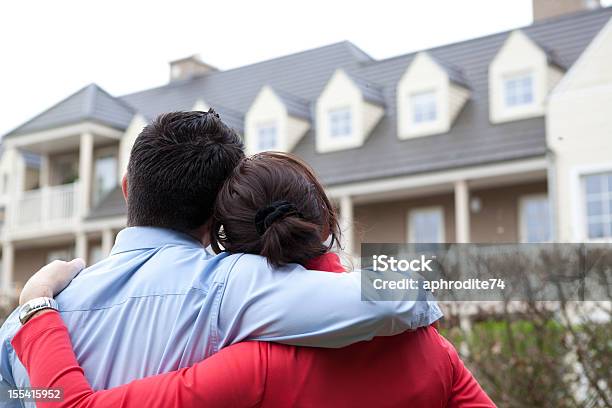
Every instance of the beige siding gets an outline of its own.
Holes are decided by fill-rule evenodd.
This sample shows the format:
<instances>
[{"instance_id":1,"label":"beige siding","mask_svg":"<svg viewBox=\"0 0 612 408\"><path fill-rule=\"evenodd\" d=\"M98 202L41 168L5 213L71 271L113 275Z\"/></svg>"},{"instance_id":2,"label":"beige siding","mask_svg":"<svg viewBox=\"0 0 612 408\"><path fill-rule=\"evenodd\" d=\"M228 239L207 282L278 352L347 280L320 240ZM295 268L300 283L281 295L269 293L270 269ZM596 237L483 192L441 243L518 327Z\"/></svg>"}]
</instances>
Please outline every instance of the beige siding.
<instances>
[{"instance_id":1,"label":"beige siding","mask_svg":"<svg viewBox=\"0 0 612 408\"><path fill-rule=\"evenodd\" d=\"M39 269L46 264L48 253L51 251L64 249L67 247L65 246L43 247L18 249L15 252L14 277L15 284L18 288L22 287L30 276Z\"/></svg>"},{"instance_id":2,"label":"beige siding","mask_svg":"<svg viewBox=\"0 0 612 408\"><path fill-rule=\"evenodd\" d=\"M445 238L447 242L455 242L454 197L451 193L433 196L370 204L356 205L355 210L355 241L358 245L362 243L406 243L408 235L408 223L407 218L410 210L421 207L441 206L444 210L445 232ZM470 190L470 196L480 198L482 206L479 213L470 213L471 242L493 243L498 242L516 242L520 241L519 226L519 203L522 196L547 192L546 181L532 183L494 188Z\"/></svg>"},{"instance_id":3,"label":"beige siding","mask_svg":"<svg viewBox=\"0 0 612 408\"><path fill-rule=\"evenodd\" d=\"M56 251L72 250L74 247L74 243L67 242L61 245L55 244L55 245L18 248L15 252L14 276L15 286L20 289L31 275L47 263L48 256L51 252ZM101 245L101 238L97 237L89 237L88 242L88 255L90 258L92 249L96 246ZM88 265L91 261L87 259Z\"/></svg>"},{"instance_id":4,"label":"beige siding","mask_svg":"<svg viewBox=\"0 0 612 408\"><path fill-rule=\"evenodd\" d=\"M612 172L612 115L610 115L612 103L612 19L597 36L558 86L550 99L547 117L547 142L554 155L556 186L556 209L558 229L558 240L562 242L580 242L587 239L584 202L581 180L584 175L602 172Z\"/></svg>"},{"instance_id":5,"label":"beige siding","mask_svg":"<svg viewBox=\"0 0 612 408\"><path fill-rule=\"evenodd\" d=\"M422 207L443 206L444 212L446 241L452 241L455 235L453 214L454 208L452 194L444 194L435 196L398 201L355 206L355 243L404 243L407 239L407 223L408 212L412 209Z\"/></svg>"},{"instance_id":6,"label":"beige siding","mask_svg":"<svg viewBox=\"0 0 612 408\"><path fill-rule=\"evenodd\" d=\"M148 124L145 118L139 114L135 115L120 142L119 151L119 174L118 172L119 179L118 181L120 184L122 176L126 173L129 161L130 154L134 143L136 139L143 129Z\"/></svg>"},{"instance_id":7,"label":"beige siding","mask_svg":"<svg viewBox=\"0 0 612 408\"><path fill-rule=\"evenodd\" d=\"M478 197L481 201L481 211L476 214L471 214L471 242L476 243L494 243L507 242L511 243L520 241L519 222L519 202L522 196L542 193L546 193L547 187L545 182L541 182L514 186L510 186L491 189L475 190L471 192L471 197Z\"/></svg>"}]
</instances>

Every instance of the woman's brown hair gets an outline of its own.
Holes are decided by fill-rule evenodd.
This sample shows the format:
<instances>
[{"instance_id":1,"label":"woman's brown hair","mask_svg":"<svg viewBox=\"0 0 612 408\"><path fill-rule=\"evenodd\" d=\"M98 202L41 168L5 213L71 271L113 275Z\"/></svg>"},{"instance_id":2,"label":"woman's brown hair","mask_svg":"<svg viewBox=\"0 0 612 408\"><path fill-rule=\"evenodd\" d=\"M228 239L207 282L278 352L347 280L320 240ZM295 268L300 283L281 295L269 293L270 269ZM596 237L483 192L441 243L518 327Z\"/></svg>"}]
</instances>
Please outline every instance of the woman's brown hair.
<instances>
[{"instance_id":1,"label":"woman's brown hair","mask_svg":"<svg viewBox=\"0 0 612 408\"><path fill-rule=\"evenodd\" d=\"M291 263L304 264L308 261L327 252L334 244L339 242L339 227L336 213L312 169L295 155L277 152L263 152L245 159L238 164L218 194L215 206L211 231L211 245L216 252L223 250L233 253L246 253L264 255L272 265L281 266ZM322 243L329 235L328 244Z\"/></svg>"}]
</instances>

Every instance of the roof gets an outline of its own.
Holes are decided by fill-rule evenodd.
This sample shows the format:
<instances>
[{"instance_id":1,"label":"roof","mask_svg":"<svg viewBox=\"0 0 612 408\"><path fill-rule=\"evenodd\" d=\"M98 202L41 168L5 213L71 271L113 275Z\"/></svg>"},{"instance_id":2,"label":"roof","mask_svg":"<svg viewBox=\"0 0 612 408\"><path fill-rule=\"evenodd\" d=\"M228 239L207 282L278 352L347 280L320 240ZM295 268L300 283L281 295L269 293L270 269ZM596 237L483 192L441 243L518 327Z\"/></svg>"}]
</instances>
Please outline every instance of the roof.
<instances>
[{"instance_id":1,"label":"roof","mask_svg":"<svg viewBox=\"0 0 612 408\"><path fill-rule=\"evenodd\" d=\"M357 87L360 91L362 95L365 100L382 106L386 103L383 95L383 90L381 86L373 83L365 79L360 77L354 73L346 72L347 75Z\"/></svg>"},{"instance_id":2,"label":"roof","mask_svg":"<svg viewBox=\"0 0 612 408\"><path fill-rule=\"evenodd\" d=\"M471 90L470 98L447 133L405 140L399 140L397 132L396 88L398 82L418 52L408 54L384 60L362 64L358 71L360 77L382 86L386 106L385 115L374 129L362 147L354 149L321 154L316 152L314 131L309 131L292 151L307 161L317 172L327 185L334 185L485 164L544 156L547 150L544 117L534 118L492 125L489 119L488 84L488 67L510 33L509 31L484 37L425 50L438 61L450 62L461 71ZM595 36L612 17L612 7L579 13L537 23L522 29L528 36L547 49L553 51L559 63L566 67L571 66Z\"/></svg>"},{"instance_id":3,"label":"roof","mask_svg":"<svg viewBox=\"0 0 612 408\"><path fill-rule=\"evenodd\" d=\"M90 84L79 90L5 135L5 137L9 137L72 124L87 120L97 122L118 129L123 130L127 128L135 112L133 108L120 99L113 96L95 84Z\"/></svg>"},{"instance_id":4,"label":"roof","mask_svg":"<svg viewBox=\"0 0 612 408\"><path fill-rule=\"evenodd\" d=\"M462 86L466 88L469 88L467 80L464 75L463 71L459 68L447 62L441 60L435 57L431 57L447 74L450 81Z\"/></svg>"},{"instance_id":5,"label":"roof","mask_svg":"<svg viewBox=\"0 0 612 408\"><path fill-rule=\"evenodd\" d=\"M89 220L124 215L127 211L127 207L121 187L119 186L107 194L90 212L87 218Z\"/></svg>"},{"instance_id":6,"label":"roof","mask_svg":"<svg viewBox=\"0 0 612 408\"><path fill-rule=\"evenodd\" d=\"M349 42L337 43L229 70L212 72L202 77L169 83L163 86L114 98L95 85L90 85L10 133L17 134L67 123L78 119L87 118L124 128L135 110L150 120L162 112L180 110L190 110L198 99L204 100L218 111L222 119L232 127L242 129L245 114L263 86L270 85L293 113L306 114L318 97L335 71L341 68L354 80L368 99L385 105L385 114L361 148L320 154L316 152L314 130L310 130L292 151L312 165L327 186L340 184L542 156L546 153L545 119L541 117L498 124L490 124L488 98L488 66L513 30L479 38L424 50L444 68L454 82L470 85L470 98L447 133L400 141L397 134L396 89L398 82L418 53L411 53L383 60L375 60ZM539 22L520 29L547 52L550 61L562 67L570 67L595 36L612 16L612 8L603 8ZM125 213L125 204L119 189L110 193L91 213L92 218Z\"/></svg>"},{"instance_id":7,"label":"roof","mask_svg":"<svg viewBox=\"0 0 612 408\"><path fill-rule=\"evenodd\" d=\"M527 36L545 53L548 64L555 66L565 71L568 67L565 62L560 59L555 50L547 46L540 43L537 38L533 38L527 34Z\"/></svg>"},{"instance_id":8,"label":"roof","mask_svg":"<svg viewBox=\"0 0 612 408\"><path fill-rule=\"evenodd\" d=\"M240 134L244 134L244 115L241 113L227 107L216 104L211 103L210 105L217 113L226 125L238 132ZM189 110L193 108L193 106L189 108L185 108L185 110Z\"/></svg>"},{"instance_id":9,"label":"roof","mask_svg":"<svg viewBox=\"0 0 612 408\"><path fill-rule=\"evenodd\" d=\"M304 99L295 96L283 91L276 90L271 88L277 97L281 99L282 102L287 110L288 114L292 116L305 119L310 121L311 115L311 111L310 102Z\"/></svg>"},{"instance_id":10,"label":"roof","mask_svg":"<svg viewBox=\"0 0 612 408\"><path fill-rule=\"evenodd\" d=\"M150 119L161 113L174 110L189 110L198 99L204 100L216 109L216 104L228 107L244 115L263 86L268 85L277 93L282 93L311 102L317 99L330 77L337 68L356 67L362 63L374 61L372 59L349 42L341 42L229 70L213 72L201 77L185 81L175 81L159 87L123 96L120 98Z\"/></svg>"},{"instance_id":11,"label":"roof","mask_svg":"<svg viewBox=\"0 0 612 408\"><path fill-rule=\"evenodd\" d=\"M347 41L230 70L215 72L203 77L126 95L122 99L151 118L164 111L190 108L197 98L217 102L245 114L263 86L270 85L284 101L303 100L314 103L335 71L340 67L352 78L369 100L386 105L385 114L361 148L320 154L316 152L314 129L310 130L300 141L293 151L312 165L326 184L331 185L510 160L520 159L544 155L546 151L545 118L536 118L492 125L489 120L488 91L488 66L513 30L474 39L424 50L444 68L454 82L469 86L472 94L448 133L401 141L397 136L396 85L418 52L376 61ZM536 23L520 29L542 48L560 66L569 68L612 15L612 7L578 13ZM303 102L299 109L303 114L306 106Z\"/></svg>"}]
</instances>

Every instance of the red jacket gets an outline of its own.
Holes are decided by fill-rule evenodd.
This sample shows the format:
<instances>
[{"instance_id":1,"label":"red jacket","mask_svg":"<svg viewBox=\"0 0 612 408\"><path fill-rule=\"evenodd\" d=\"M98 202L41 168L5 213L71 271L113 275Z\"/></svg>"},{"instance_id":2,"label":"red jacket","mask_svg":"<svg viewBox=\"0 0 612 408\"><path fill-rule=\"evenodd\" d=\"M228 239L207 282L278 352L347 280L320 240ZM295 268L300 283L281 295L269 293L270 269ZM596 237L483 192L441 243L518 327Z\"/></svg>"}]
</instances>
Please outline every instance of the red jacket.
<instances>
[{"instance_id":1,"label":"red jacket","mask_svg":"<svg viewBox=\"0 0 612 408\"><path fill-rule=\"evenodd\" d=\"M460 360L455 349L432 326L392 337L379 337L369 342L363 342L341 349L324 349L300 347L261 342L244 342L227 347L211 357L188 368L139 380L109 390L94 392L90 387L73 353L68 333L58 313L50 312L34 318L17 333L12 343L20 359L28 371L32 386L63 388L64 400L60 403L39 403L38 406L69 407L340 407L489 407L495 406ZM341 267L337 260L325 257L309 268L335 270ZM306 299L303 307L309 307Z\"/></svg>"}]
</instances>

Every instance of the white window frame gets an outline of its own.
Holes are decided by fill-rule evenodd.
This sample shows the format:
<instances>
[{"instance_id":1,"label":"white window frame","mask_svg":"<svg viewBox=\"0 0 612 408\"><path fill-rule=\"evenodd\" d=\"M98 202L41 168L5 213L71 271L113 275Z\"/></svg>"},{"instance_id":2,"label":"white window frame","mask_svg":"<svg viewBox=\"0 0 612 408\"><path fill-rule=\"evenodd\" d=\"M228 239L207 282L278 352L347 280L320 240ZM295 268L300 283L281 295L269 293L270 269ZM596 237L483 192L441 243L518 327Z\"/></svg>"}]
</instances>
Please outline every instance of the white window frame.
<instances>
[{"instance_id":1,"label":"white window frame","mask_svg":"<svg viewBox=\"0 0 612 408\"><path fill-rule=\"evenodd\" d=\"M260 152L263 151L278 150L280 142L280 136L279 127L277 122L267 122L265 123L261 123L256 126L256 136L257 138L255 146L256 146L256 150ZM274 146L270 147L266 146L262 147L261 142L262 130L268 131L274 129L275 141Z\"/></svg>"},{"instance_id":2,"label":"white window frame","mask_svg":"<svg viewBox=\"0 0 612 408\"><path fill-rule=\"evenodd\" d=\"M434 89L410 93L408 97L408 102L410 109L410 122L417 126L432 124L437 122L439 118L438 105L438 92ZM421 118L424 120L416 120L417 109L415 109L417 106L416 100L420 98L424 99L431 96L431 100L427 100L427 104L422 104L421 107L425 107L427 105L423 113L427 113L427 117ZM429 117L431 105L433 105L433 117Z\"/></svg>"},{"instance_id":3,"label":"white window frame","mask_svg":"<svg viewBox=\"0 0 612 408\"><path fill-rule=\"evenodd\" d=\"M93 160L92 173L92 201L94 205L99 203L107 194L119 185L119 158L118 151L113 148L100 149L96 154ZM114 185L106 191L98 193L98 189L99 187L97 177L97 171L96 167L98 160L103 159L113 158L115 161Z\"/></svg>"},{"instance_id":4,"label":"white window frame","mask_svg":"<svg viewBox=\"0 0 612 408\"><path fill-rule=\"evenodd\" d=\"M576 223L573 227L572 237L574 242L586 242L607 243L612 242L612 238L592 239L588 237L588 224L586 209L586 195L584 177L601 173L607 173L612 172L612 162L608 163L573 167L571 171L571 187L570 187L572 202L571 201L572 211L572 222Z\"/></svg>"},{"instance_id":5,"label":"white window frame","mask_svg":"<svg viewBox=\"0 0 612 408\"><path fill-rule=\"evenodd\" d=\"M353 115L353 109L349 106L342 107L330 109L327 111L328 131L330 140L341 140L346 139L352 137L354 132ZM334 124L333 115L340 115L338 114L348 115L348 133L334 134L335 127Z\"/></svg>"},{"instance_id":6,"label":"white window frame","mask_svg":"<svg viewBox=\"0 0 612 408\"><path fill-rule=\"evenodd\" d=\"M502 98L503 105L504 109L509 110L521 109L535 105L535 75L533 71L524 71L505 75L502 78L503 83L501 88L503 93ZM507 103L508 99L507 85L509 81L516 81L521 80L521 82L525 80L525 78L529 78L531 83L530 101L523 103L515 103L511 105ZM525 97L522 93L521 97ZM515 95L515 97L519 95Z\"/></svg>"},{"instance_id":7,"label":"white window frame","mask_svg":"<svg viewBox=\"0 0 612 408\"><path fill-rule=\"evenodd\" d=\"M581 199L583 207L583 224L585 236L585 239L591 241L612 241L612 231L604 231L604 236L599 238L593 238L589 237L589 219L587 201L586 178L592 176L605 175L609 177L612 175L612 171L605 171L601 172L596 172L580 175L581 190L582 194ZM601 217L609 216L608 224L612 219L612 208L610 208L610 201L612 201L612 191L607 193L600 193L608 195L607 200L604 198L603 202L608 207L601 210L605 213ZM604 225L608 223L601 221Z\"/></svg>"},{"instance_id":8,"label":"white window frame","mask_svg":"<svg viewBox=\"0 0 612 408\"><path fill-rule=\"evenodd\" d=\"M67 247L65 248L59 248L51 250L46 253L46 263L50 263L55 260L69 261L74 258L75 251L73 247Z\"/></svg>"},{"instance_id":9,"label":"white window frame","mask_svg":"<svg viewBox=\"0 0 612 408\"><path fill-rule=\"evenodd\" d=\"M552 242L552 223L551 212L552 208L551 204L549 200L548 194L544 193L538 193L534 194L523 195L519 199L519 235L521 243L547 243ZM542 199L547 201L549 207L548 210L548 220L549 226L548 239L544 241L538 242L528 242L528 234L525 216L526 205L529 200Z\"/></svg>"},{"instance_id":10,"label":"white window frame","mask_svg":"<svg viewBox=\"0 0 612 408\"><path fill-rule=\"evenodd\" d=\"M416 241L415 236L416 232L414 228L414 224L413 220L416 214L424 212L434 212L439 214L441 220L440 227L437 233L440 241L431 243L446 243L445 222L445 214L443 206L430 206L428 207L417 207L413 208L408 211L407 221L408 239L408 243L412 244L415 243L422 243Z\"/></svg>"},{"instance_id":11,"label":"white window frame","mask_svg":"<svg viewBox=\"0 0 612 408\"><path fill-rule=\"evenodd\" d=\"M92 265L99 262L105 258L105 257L102 250L102 244L101 243L97 244L91 245L88 251L88 263Z\"/></svg>"},{"instance_id":12,"label":"white window frame","mask_svg":"<svg viewBox=\"0 0 612 408\"><path fill-rule=\"evenodd\" d=\"M0 177L1 177L0 182L1 188L0 192L0 196L8 195L9 191L9 176L8 172L3 172Z\"/></svg>"}]
</instances>

